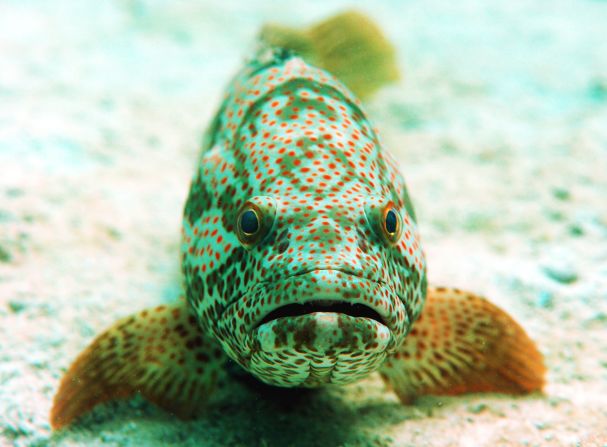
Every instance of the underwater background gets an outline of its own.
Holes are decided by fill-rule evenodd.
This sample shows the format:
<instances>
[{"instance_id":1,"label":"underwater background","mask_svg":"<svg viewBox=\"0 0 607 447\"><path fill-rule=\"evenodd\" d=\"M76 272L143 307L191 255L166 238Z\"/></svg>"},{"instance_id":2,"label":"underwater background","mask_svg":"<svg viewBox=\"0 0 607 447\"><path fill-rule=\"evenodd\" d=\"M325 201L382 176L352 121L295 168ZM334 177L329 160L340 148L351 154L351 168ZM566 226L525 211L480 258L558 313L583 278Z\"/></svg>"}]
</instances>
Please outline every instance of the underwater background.
<instances>
[{"instance_id":1,"label":"underwater background","mask_svg":"<svg viewBox=\"0 0 607 447\"><path fill-rule=\"evenodd\" d=\"M0 1L0 446L199 446L607 446L607 38L607 2L598 0L514 1L308 1L304 2L168 1ZM180 293L179 244L182 210L204 128L216 110L226 83L253 49L256 33L265 21L304 26L350 7L366 13L376 20L397 49L403 77L365 102L365 109L380 132L384 145L399 161L415 206L432 282L479 292L509 312L523 325L544 353L548 370L545 394L532 396L472 395L454 398L425 397L412 406L401 406L376 375L349 386L322 391L267 395L249 388L237 389L197 421L183 422L139 398L102 406L65 431L52 434L47 417L60 377L75 356L101 331L118 318L145 307L174 301Z\"/></svg>"}]
</instances>

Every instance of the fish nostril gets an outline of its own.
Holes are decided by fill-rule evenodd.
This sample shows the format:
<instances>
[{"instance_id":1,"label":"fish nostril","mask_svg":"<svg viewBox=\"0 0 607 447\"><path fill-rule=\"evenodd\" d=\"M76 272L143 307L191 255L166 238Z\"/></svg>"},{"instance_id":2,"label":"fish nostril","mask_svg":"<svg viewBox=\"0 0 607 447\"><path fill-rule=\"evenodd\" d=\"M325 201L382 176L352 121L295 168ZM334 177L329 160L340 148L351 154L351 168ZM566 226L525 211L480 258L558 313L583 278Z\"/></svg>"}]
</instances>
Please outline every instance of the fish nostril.
<instances>
[{"instance_id":1,"label":"fish nostril","mask_svg":"<svg viewBox=\"0 0 607 447\"><path fill-rule=\"evenodd\" d=\"M287 230L283 230L276 238L275 244L275 248L278 254L283 254L289 247L290 243L290 239Z\"/></svg>"},{"instance_id":2,"label":"fish nostril","mask_svg":"<svg viewBox=\"0 0 607 447\"><path fill-rule=\"evenodd\" d=\"M290 241L286 240L282 242L275 248L277 248L277 252L280 254L284 253L288 248L289 246L289 242Z\"/></svg>"},{"instance_id":3,"label":"fish nostril","mask_svg":"<svg viewBox=\"0 0 607 447\"><path fill-rule=\"evenodd\" d=\"M367 241L367 237L363 232L359 231L358 232L357 243L358 247L362 252L366 254L369 253L370 249L369 245Z\"/></svg>"}]
</instances>

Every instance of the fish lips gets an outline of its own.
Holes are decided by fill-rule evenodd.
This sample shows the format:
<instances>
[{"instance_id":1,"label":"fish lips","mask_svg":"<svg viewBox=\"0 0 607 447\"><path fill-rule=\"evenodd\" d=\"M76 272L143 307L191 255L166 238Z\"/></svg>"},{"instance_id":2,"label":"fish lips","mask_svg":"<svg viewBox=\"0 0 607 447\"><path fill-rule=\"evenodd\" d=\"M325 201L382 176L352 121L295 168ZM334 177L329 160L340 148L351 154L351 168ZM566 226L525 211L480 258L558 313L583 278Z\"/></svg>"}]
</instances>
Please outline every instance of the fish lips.
<instances>
[{"instance_id":1,"label":"fish lips","mask_svg":"<svg viewBox=\"0 0 607 447\"><path fill-rule=\"evenodd\" d=\"M273 351L288 348L318 350L348 349L383 350L393 352L403 339L410 323L402 302L393 288L387 284L352 273L339 270L324 269L305 272L280 279L260 283L224 311L219 322L220 329L237 328L232 332L236 337L242 354L247 355L260 350Z\"/></svg>"},{"instance_id":2,"label":"fish lips","mask_svg":"<svg viewBox=\"0 0 607 447\"><path fill-rule=\"evenodd\" d=\"M253 351L275 352L286 351L293 351L318 355L326 354L331 356L348 353L361 352L383 352L387 350L392 339L390 331L387 326L373 319L365 317L354 317L343 313L333 312L313 312L298 316L276 318L253 329L252 335Z\"/></svg>"},{"instance_id":3,"label":"fish lips","mask_svg":"<svg viewBox=\"0 0 607 447\"><path fill-rule=\"evenodd\" d=\"M347 314L332 312L315 312L295 317L287 317L274 319L257 327L251 336L254 346L247 368L258 379L271 385L286 387L300 386L313 388L330 384L344 385L359 380L379 368L385 358L392 338L388 327L372 319L363 317L353 317Z\"/></svg>"}]
</instances>

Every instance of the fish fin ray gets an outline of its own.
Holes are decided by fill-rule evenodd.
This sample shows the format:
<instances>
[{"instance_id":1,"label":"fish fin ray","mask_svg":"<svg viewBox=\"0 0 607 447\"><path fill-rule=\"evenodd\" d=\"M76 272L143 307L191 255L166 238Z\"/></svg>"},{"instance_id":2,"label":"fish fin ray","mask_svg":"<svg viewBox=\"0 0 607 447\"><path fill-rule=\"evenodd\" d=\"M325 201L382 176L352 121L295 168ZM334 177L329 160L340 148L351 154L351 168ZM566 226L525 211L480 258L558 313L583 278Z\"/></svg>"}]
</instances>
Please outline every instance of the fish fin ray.
<instances>
[{"instance_id":1,"label":"fish fin ray","mask_svg":"<svg viewBox=\"0 0 607 447\"><path fill-rule=\"evenodd\" d=\"M203 333L185 302L174 306L160 306L142 311L120 320L94 340L77 358L63 377L54 399L50 415L51 426L55 429L64 427L83 414L106 401L130 397L140 392L145 398L164 409L184 419L193 416L212 392L223 370L225 355L217 343Z\"/></svg>"},{"instance_id":2,"label":"fish fin ray","mask_svg":"<svg viewBox=\"0 0 607 447\"><path fill-rule=\"evenodd\" d=\"M482 297L455 289L429 287L427 300L421 315L399 350L387 358L379 373L395 392L403 403L411 403L417 395L455 395L478 392L498 392L510 394L522 394L541 390L544 384L545 367L542 356L535 344L521 327L505 312Z\"/></svg>"}]
</instances>

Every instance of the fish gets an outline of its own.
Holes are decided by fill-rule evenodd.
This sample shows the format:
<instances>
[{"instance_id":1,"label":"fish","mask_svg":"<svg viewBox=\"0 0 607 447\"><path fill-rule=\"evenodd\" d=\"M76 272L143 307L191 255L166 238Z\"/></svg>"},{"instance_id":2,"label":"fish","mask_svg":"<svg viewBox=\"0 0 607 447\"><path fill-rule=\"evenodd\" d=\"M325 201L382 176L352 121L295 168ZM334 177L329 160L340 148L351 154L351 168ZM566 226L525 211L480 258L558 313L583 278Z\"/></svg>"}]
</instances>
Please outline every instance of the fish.
<instances>
[{"instance_id":1,"label":"fish","mask_svg":"<svg viewBox=\"0 0 607 447\"><path fill-rule=\"evenodd\" d=\"M363 14L349 10L303 30L271 25L262 29L259 48L229 84L221 104L204 137L184 208L180 247L184 297L177 302L146 309L121 319L100 335L75 359L61 380L49 415L53 430L66 427L99 404L139 393L151 402L183 419L195 417L230 378L230 365L270 386L311 388L349 384L377 372L404 405L413 403L418 396L492 392L516 395L542 391L546 369L541 352L520 325L503 310L477 294L450 287L428 286L425 258L414 208L397 162L383 146L359 100L399 77L394 49L376 24Z\"/></svg>"}]
</instances>

